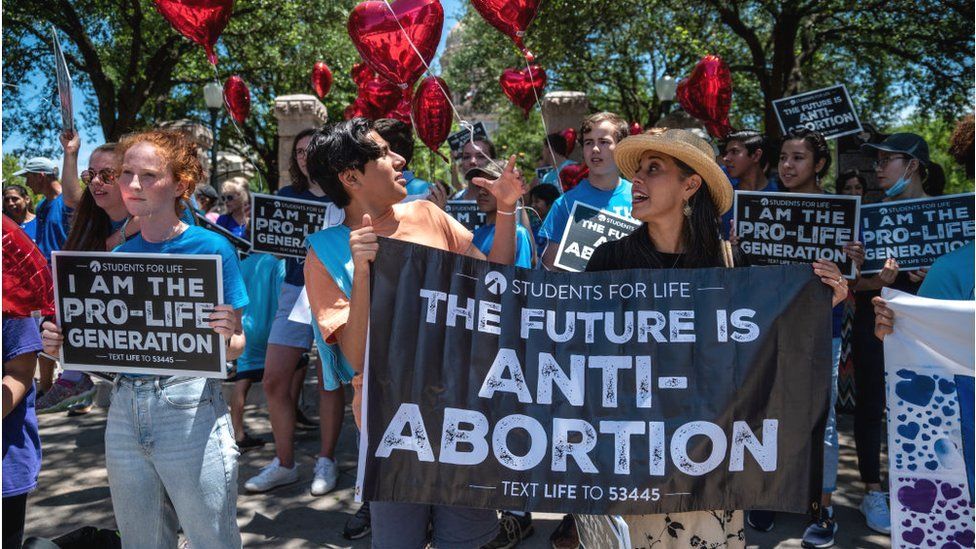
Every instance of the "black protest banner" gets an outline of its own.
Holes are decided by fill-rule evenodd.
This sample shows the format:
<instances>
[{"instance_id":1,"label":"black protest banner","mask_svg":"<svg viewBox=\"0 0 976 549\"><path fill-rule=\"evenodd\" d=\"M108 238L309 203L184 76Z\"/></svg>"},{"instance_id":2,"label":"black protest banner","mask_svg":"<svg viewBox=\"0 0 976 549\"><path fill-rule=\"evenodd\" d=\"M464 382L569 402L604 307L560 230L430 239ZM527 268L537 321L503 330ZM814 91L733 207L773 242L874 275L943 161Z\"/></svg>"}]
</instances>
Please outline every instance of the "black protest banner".
<instances>
[{"instance_id":1,"label":"black protest banner","mask_svg":"<svg viewBox=\"0 0 976 549\"><path fill-rule=\"evenodd\" d=\"M472 232L486 224L486 215L478 208L477 201L471 200L448 200L445 207L445 211Z\"/></svg>"},{"instance_id":2,"label":"black protest banner","mask_svg":"<svg viewBox=\"0 0 976 549\"><path fill-rule=\"evenodd\" d=\"M74 131L73 114L72 83L62 48L56 31L52 25L53 46L55 69L63 131L70 132Z\"/></svg>"},{"instance_id":3,"label":"black protest banner","mask_svg":"<svg viewBox=\"0 0 976 549\"><path fill-rule=\"evenodd\" d=\"M449 135L447 139L452 154L456 156L460 154L462 149L468 142L472 140L472 136L475 141L487 141L489 140L486 128L483 122L479 121L474 123L471 128L464 128Z\"/></svg>"},{"instance_id":4,"label":"black protest banner","mask_svg":"<svg viewBox=\"0 0 976 549\"><path fill-rule=\"evenodd\" d=\"M843 250L844 244L857 240L859 215L860 197L839 195L736 191L733 209L740 249L748 256L753 265L770 265L788 263L811 263L819 258L835 262L842 273L851 278L856 277L856 266Z\"/></svg>"},{"instance_id":5,"label":"black protest banner","mask_svg":"<svg viewBox=\"0 0 976 549\"><path fill-rule=\"evenodd\" d=\"M357 495L368 501L403 501L484 508L600 514L632 514L750 508L803 512L820 499L824 432L829 402L830 364L830 293L806 265L694 270L640 270L573 274L504 267L400 241L382 239L374 265Z\"/></svg>"},{"instance_id":6,"label":"black protest banner","mask_svg":"<svg viewBox=\"0 0 976 549\"><path fill-rule=\"evenodd\" d=\"M605 242L618 240L628 235L642 225L639 221L596 208L580 202L575 202L560 242L554 265L562 269L573 272L580 272L584 270L596 248Z\"/></svg>"},{"instance_id":7,"label":"black protest banner","mask_svg":"<svg viewBox=\"0 0 976 549\"><path fill-rule=\"evenodd\" d=\"M303 243L307 235L324 228L329 210L329 203L297 199L261 194L252 194L250 228L252 252L273 254L282 257L292 257L304 259L307 251Z\"/></svg>"},{"instance_id":8,"label":"black protest banner","mask_svg":"<svg viewBox=\"0 0 976 549\"><path fill-rule=\"evenodd\" d=\"M57 318L64 336L61 359L64 369L74 370L157 375L181 375L226 378L225 339L207 325L213 307L223 301L222 263L219 255L145 254L58 251L52 254Z\"/></svg>"},{"instance_id":9,"label":"black protest banner","mask_svg":"<svg viewBox=\"0 0 976 549\"><path fill-rule=\"evenodd\" d=\"M823 134L825 138L830 139L861 132L862 127L845 85L841 84L772 101L782 132L785 134L797 128L806 128Z\"/></svg>"},{"instance_id":10,"label":"black protest banner","mask_svg":"<svg viewBox=\"0 0 976 549\"><path fill-rule=\"evenodd\" d=\"M865 248L865 261L861 272L867 274L881 272L888 257L896 259L901 271L916 270L931 266L936 259L974 239L974 193L961 194L866 205L861 208L861 227Z\"/></svg>"}]
</instances>

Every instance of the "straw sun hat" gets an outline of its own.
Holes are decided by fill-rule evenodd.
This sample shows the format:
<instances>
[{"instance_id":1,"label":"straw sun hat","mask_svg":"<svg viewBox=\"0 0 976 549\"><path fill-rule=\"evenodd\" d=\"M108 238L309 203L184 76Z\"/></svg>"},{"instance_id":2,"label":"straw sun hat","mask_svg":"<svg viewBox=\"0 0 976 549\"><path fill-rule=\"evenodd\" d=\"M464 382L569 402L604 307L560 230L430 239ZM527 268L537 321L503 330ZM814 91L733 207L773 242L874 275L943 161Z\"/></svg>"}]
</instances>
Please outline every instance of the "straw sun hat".
<instances>
[{"instance_id":1,"label":"straw sun hat","mask_svg":"<svg viewBox=\"0 0 976 549\"><path fill-rule=\"evenodd\" d=\"M714 152L708 142L689 131L681 129L667 129L651 134L640 134L627 137L617 144L614 151L614 159L625 179L632 180L639 167L641 157L650 150L678 159L693 169L704 181L717 211L721 215L731 209L733 200L733 189L728 178L714 159Z\"/></svg>"}]
</instances>

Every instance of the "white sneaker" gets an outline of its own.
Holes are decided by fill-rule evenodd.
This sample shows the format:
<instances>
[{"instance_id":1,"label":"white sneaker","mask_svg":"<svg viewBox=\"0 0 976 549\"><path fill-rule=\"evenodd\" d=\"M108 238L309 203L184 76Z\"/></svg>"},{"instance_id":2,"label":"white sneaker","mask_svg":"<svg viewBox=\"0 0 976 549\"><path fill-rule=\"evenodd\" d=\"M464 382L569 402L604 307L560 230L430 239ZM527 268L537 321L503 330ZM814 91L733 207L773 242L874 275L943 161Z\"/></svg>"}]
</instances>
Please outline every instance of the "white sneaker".
<instances>
[{"instance_id":1,"label":"white sneaker","mask_svg":"<svg viewBox=\"0 0 976 549\"><path fill-rule=\"evenodd\" d=\"M299 479L298 468L296 463L291 469L281 466L279 459L275 458L271 463L263 468L259 474L248 480L245 484L245 489L251 492L265 492L277 487L293 483Z\"/></svg>"},{"instance_id":2,"label":"white sneaker","mask_svg":"<svg viewBox=\"0 0 976 549\"><path fill-rule=\"evenodd\" d=\"M315 465L313 481L311 485L311 495L318 496L324 495L331 491L336 487L337 481L337 468L335 463L332 459L325 457L319 457Z\"/></svg>"}]
</instances>

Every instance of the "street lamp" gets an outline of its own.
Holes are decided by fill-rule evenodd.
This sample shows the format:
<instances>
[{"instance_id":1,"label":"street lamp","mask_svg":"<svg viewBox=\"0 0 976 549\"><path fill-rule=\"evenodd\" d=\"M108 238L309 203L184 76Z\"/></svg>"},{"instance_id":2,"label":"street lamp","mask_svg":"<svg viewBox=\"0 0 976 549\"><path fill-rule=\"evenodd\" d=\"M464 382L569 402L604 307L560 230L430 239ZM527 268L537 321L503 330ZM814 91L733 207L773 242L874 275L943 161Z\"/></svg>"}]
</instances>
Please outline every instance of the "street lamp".
<instances>
[{"instance_id":1,"label":"street lamp","mask_svg":"<svg viewBox=\"0 0 976 549\"><path fill-rule=\"evenodd\" d=\"M213 81L206 84L203 89L205 102L209 111L210 117L210 127L212 134L211 159L211 171L210 182L215 191L220 192L217 180L217 117L224 103L222 87L217 82Z\"/></svg>"},{"instance_id":2,"label":"street lamp","mask_svg":"<svg viewBox=\"0 0 976 549\"><path fill-rule=\"evenodd\" d=\"M674 100L676 95L677 82L671 75L665 74L655 81L655 88L656 94L661 104L661 117L667 115L671 104Z\"/></svg>"}]
</instances>

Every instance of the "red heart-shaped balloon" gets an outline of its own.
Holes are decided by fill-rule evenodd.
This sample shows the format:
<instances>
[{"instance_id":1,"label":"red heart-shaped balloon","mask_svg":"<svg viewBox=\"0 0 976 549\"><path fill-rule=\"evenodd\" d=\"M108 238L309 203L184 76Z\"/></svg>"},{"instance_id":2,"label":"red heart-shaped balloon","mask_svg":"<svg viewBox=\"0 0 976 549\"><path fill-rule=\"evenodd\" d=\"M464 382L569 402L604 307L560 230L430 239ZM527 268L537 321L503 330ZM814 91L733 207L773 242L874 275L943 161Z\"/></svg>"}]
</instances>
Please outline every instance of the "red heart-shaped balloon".
<instances>
[{"instance_id":1,"label":"red heart-shaped balloon","mask_svg":"<svg viewBox=\"0 0 976 549\"><path fill-rule=\"evenodd\" d=\"M390 5L381 0L368 0L357 5L350 14L347 26L348 33L363 60L379 75L403 88L411 87L425 70L425 65L430 63L436 51L442 32L444 13L439 0L397 0ZM418 57L415 47L422 57Z\"/></svg>"},{"instance_id":2,"label":"red heart-shaped balloon","mask_svg":"<svg viewBox=\"0 0 976 549\"><path fill-rule=\"evenodd\" d=\"M566 166L559 173L559 178L562 184L563 192L567 192L575 187L584 179L588 177L589 171L588 167L584 164L578 164L574 163Z\"/></svg>"},{"instance_id":3,"label":"red heart-shaped balloon","mask_svg":"<svg viewBox=\"0 0 976 549\"><path fill-rule=\"evenodd\" d=\"M402 97L402 91L397 85L385 80L378 78L374 78L363 85L359 90L359 96L363 98L370 107L370 111L378 113L387 113L396 107Z\"/></svg>"},{"instance_id":4,"label":"red heart-shaped balloon","mask_svg":"<svg viewBox=\"0 0 976 549\"><path fill-rule=\"evenodd\" d=\"M331 88L333 80L333 76L331 71L325 62L319 60L313 67L311 78L311 83L314 91L320 99L324 98L329 92Z\"/></svg>"},{"instance_id":5,"label":"red heart-shaped balloon","mask_svg":"<svg viewBox=\"0 0 976 549\"><path fill-rule=\"evenodd\" d=\"M728 118L732 94L732 81L728 66L718 56L708 55L698 62L689 77L680 81L677 87L676 94L679 102L685 111L705 124L708 131L712 136L723 138L732 130Z\"/></svg>"},{"instance_id":6,"label":"red heart-shaped balloon","mask_svg":"<svg viewBox=\"0 0 976 549\"><path fill-rule=\"evenodd\" d=\"M346 107L344 114L344 118L347 120L357 117L375 119L370 107L364 98L360 97L357 97L352 104Z\"/></svg>"},{"instance_id":7,"label":"red heart-shaped balloon","mask_svg":"<svg viewBox=\"0 0 976 549\"><path fill-rule=\"evenodd\" d=\"M154 0L155 6L158 12L181 34L204 47L206 51L207 57L211 64L216 65L217 60L214 47L220 35L228 23L231 16L234 0Z\"/></svg>"},{"instance_id":8,"label":"red heart-shaped balloon","mask_svg":"<svg viewBox=\"0 0 976 549\"><path fill-rule=\"evenodd\" d=\"M412 90L408 88L403 95L395 108L386 113L384 117L396 119L410 126L413 126L412 113L412 105L413 97Z\"/></svg>"},{"instance_id":9,"label":"red heart-shaped balloon","mask_svg":"<svg viewBox=\"0 0 976 549\"><path fill-rule=\"evenodd\" d=\"M450 91L445 81L437 76L429 76L421 81L415 93L412 109L416 133L424 144L433 151L437 151L446 139L450 132L453 120L453 111L448 100Z\"/></svg>"},{"instance_id":10,"label":"red heart-shaped balloon","mask_svg":"<svg viewBox=\"0 0 976 549\"><path fill-rule=\"evenodd\" d=\"M31 316L33 311L39 310L44 317L55 314L53 284L51 274L46 260L38 248L16 222L4 215L2 223L2 267L3 271L2 282L2 312L4 316L25 317Z\"/></svg>"},{"instance_id":11,"label":"red heart-shaped balloon","mask_svg":"<svg viewBox=\"0 0 976 549\"><path fill-rule=\"evenodd\" d=\"M569 156L572 152L574 150L577 139L577 131L573 128L568 128L560 132L566 142L566 149L565 156Z\"/></svg>"},{"instance_id":12,"label":"red heart-shaped balloon","mask_svg":"<svg viewBox=\"0 0 976 549\"><path fill-rule=\"evenodd\" d=\"M229 112L235 121L239 124L243 124L249 114L251 104L250 93L248 88L244 81L238 75L232 75L225 83L223 91L225 103Z\"/></svg>"},{"instance_id":13,"label":"red heart-shaped balloon","mask_svg":"<svg viewBox=\"0 0 976 549\"><path fill-rule=\"evenodd\" d=\"M639 134L643 132L643 130L639 122L633 120L629 127L629 135L635 135Z\"/></svg>"},{"instance_id":14,"label":"red heart-shaped balloon","mask_svg":"<svg viewBox=\"0 0 976 549\"><path fill-rule=\"evenodd\" d=\"M354 65L350 71L354 82L359 87L363 86L368 81L376 77L375 73L365 62L361 62Z\"/></svg>"},{"instance_id":15,"label":"red heart-shaped balloon","mask_svg":"<svg viewBox=\"0 0 976 549\"><path fill-rule=\"evenodd\" d=\"M482 17L490 24L512 39L526 57L530 63L535 59L527 49L523 41L524 34L531 22L537 14L541 0L472 0L472 4Z\"/></svg>"},{"instance_id":16,"label":"red heart-shaped balloon","mask_svg":"<svg viewBox=\"0 0 976 549\"><path fill-rule=\"evenodd\" d=\"M546 71L537 65L533 65L524 69L505 69L500 78L500 84L504 93L512 103L523 110L526 118L537 100L541 98L547 79Z\"/></svg>"}]
</instances>

